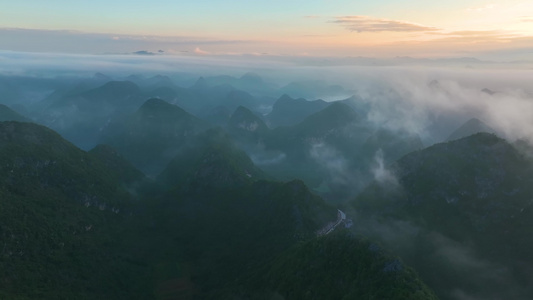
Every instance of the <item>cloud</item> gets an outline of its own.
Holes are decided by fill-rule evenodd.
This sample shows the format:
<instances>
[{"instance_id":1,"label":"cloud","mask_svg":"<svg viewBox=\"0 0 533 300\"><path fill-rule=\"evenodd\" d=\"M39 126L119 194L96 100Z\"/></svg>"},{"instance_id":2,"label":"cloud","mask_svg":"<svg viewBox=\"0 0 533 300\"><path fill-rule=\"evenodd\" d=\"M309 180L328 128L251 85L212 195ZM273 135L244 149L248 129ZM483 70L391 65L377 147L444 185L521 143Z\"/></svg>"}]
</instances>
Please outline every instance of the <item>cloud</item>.
<instances>
[{"instance_id":1,"label":"cloud","mask_svg":"<svg viewBox=\"0 0 533 300\"><path fill-rule=\"evenodd\" d=\"M386 249L391 250L404 259L406 263L415 268L427 284L446 299L467 300L526 299L528 283L519 282L510 268L503 264L480 256L471 242L459 242L441 233L427 230L413 223L389 218L376 217L364 212L345 210L346 214L355 220L356 225L350 229L355 232L380 242ZM375 244L374 249L379 249L379 244Z\"/></svg>"},{"instance_id":2,"label":"cloud","mask_svg":"<svg viewBox=\"0 0 533 300\"><path fill-rule=\"evenodd\" d=\"M327 176L326 183L339 187L349 187L349 193L357 193L366 185L370 177L363 174L361 170L352 166L348 159L343 156L343 154L332 146L322 142L312 144L309 150L310 157L327 172ZM348 196L348 198L352 198L352 194Z\"/></svg>"},{"instance_id":3,"label":"cloud","mask_svg":"<svg viewBox=\"0 0 533 300\"><path fill-rule=\"evenodd\" d=\"M504 41L508 41L521 36L513 32L500 30L475 31L471 30L470 31L464 30L466 31L454 31L443 34L446 36L443 40L447 40L475 42L487 41L488 42Z\"/></svg>"},{"instance_id":4,"label":"cloud","mask_svg":"<svg viewBox=\"0 0 533 300\"><path fill-rule=\"evenodd\" d=\"M382 150L380 148L375 154L374 158L375 164L371 171L374 176L374 179L381 184L394 187L398 185L398 181L392 172L385 167L384 155Z\"/></svg>"},{"instance_id":5,"label":"cloud","mask_svg":"<svg viewBox=\"0 0 533 300\"><path fill-rule=\"evenodd\" d=\"M500 30L464 30L462 31L440 32L430 32L430 34L436 37L433 39L421 42L415 42L413 41L405 42L405 45L412 48L416 46L419 50L424 48L431 49L430 51L434 51L437 49L441 49L441 51L457 51L457 49L469 49L469 51L474 52L502 49L510 49L519 47L518 43L524 36L512 31Z\"/></svg>"},{"instance_id":6,"label":"cloud","mask_svg":"<svg viewBox=\"0 0 533 300\"><path fill-rule=\"evenodd\" d=\"M167 36L145 35L135 35L96 33L66 30L48 30L16 28L0 28L0 42L3 50L34 52L79 53L130 53L138 49L150 49L154 51L161 49L189 47L196 47L204 45L215 45L219 47L230 47L255 44L260 42L251 40L240 40L190 36Z\"/></svg>"},{"instance_id":7,"label":"cloud","mask_svg":"<svg viewBox=\"0 0 533 300\"><path fill-rule=\"evenodd\" d=\"M140 51L136 51L131 54L140 55L155 55L155 53L149 51L143 50L138 50Z\"/></svg>"},{"instance_id":8,"label":"cloud","mask_svg":"<svg viewBox=\"0 0 533 300\"><path fill-rule=\"evenodd\" d=\"M459 36L470 36L468 37L475 36L492 36L490 37L497 36L505 36L509 35L504 31L496 30L485 30L487 31L479 30L464 30L462 31L452 31L444 34L446 35Z\"/></svg>"},{"instance_id":9,"label":"cloud","mask_svg":"<svg viewBox=\"0 0 533 300\"><path fill-rule=\"evenodd\" d=\"M205 51L203 50L198 47L196 47L194 51L195 54L202 55L209 55L210 53L211 52Z\"/></svg>"},{"instance_id":10,"label":"cloud","mask_svg":"<svg viewBox=\"0 0 533 300\"><path fill-rule=\"evenodd\" d=\"M498 6L493 3L491 3L486 5L478 7L472 7L467 9L467 11L471 12L475 12L477 13L482 12L486 12L486 11L495 9Z\"/></svg>"},{"instance_id":11,"label":"cloud","mask_svg":"<svg viewBox=\"0 0 533 300\"><path fill-rule=\"evenodd\" d=\"M343 184L350 184L353 179L350 175L348 161L334 148L324 143L316 143L311 145L310 152L310 156L318 163L322 166L328 171L332 181L336 183Z\"/></svg>"},{"instance_id":12,"label":"cloud","mask_svg":"<svg viewBox=\"0 0 533 300\"><path fill-rule=\"evenodd\" d=\"M265 166L278 164L285 160L286 156L286 154L282 152L278 152L280 153L252 153L251 152L250 157L254 164L260 166Z\"/></svg>"},{"instance_id":13,"label":"cloud","mask_svg":"<svg viewBox=\"0 0 533 300\"><path fill-rule=\"evenodd\" d=\"M464 30L445 32L446 31L425 32L425 37L430 39L419 40L415 39L393 42L385 44L380 47L373 47L374 52L384 51L385 53L390 51L398 53L397 55L436 57L465 56L487 59L493 59L501 61L526 60L532 60L533 36L526 36L517 31L505 30Z\"/></svg>"},{"instance_id":14,"label":"cloud","mask_svg":"<svg viewBox=\"0 0 533 300\"><path fill-rule=\"evenodd\" d=\"M174 74L176 70L200 76L215 75L222 73L236 76L252 70L262 70L266 69L279 70L288 64L272 60L264 60L264 57L250 56L234 56L194 55L193 48L189 51L175 50L174 54L148 55L134 55L130 52L122 54L92 55L88 54L33 53L29 52L17 52L0 50L0 74L21 75L19 76L40 74L42 76L55 76L60 74L69 75L91 76L98 71L111 76L120 76L138 73L149 74ZM165 48L165 53L174 52ZM280 74L276 71L278 78Z\"/></svg>"},{"instance_id":15,"label":"cloud","mask_svg":"<svg viewBox=\"0 0 533 300\"><path fill-rule=\"evenodd\" d=\"M351 31L362 32L383 32L387 31L392 32L429 32L438 31L438 28L426 26L410 22L377 18L366 16L344 16L335 18L337 19L329 22L339 24L342 26Z\"/></svg>"},{"instance_id":16,"label":"cloud","mask_svg":"<svg viewBox=\"0 0 533 300\"><path fill-rule=\"evenodd\" d=\"M426 145L444 140L452 131L471 118L476 117L484 121L511 141L517 138L533 138L533 93L526 80L531 77L532 70L512 70L496 66L492 68L486 67L479 70L471 69L434 69L418 70L409 67L395 68L384 68L378 72L374 84L357 88L361 97L371 103L372 108L369 120L378 124L386 123L387 127L406 131L420 136ZM491 96L482 92L483 87L502 92ZM366 78L371 77L373 72L366 70Z\"/></svg>"}]
</instances>

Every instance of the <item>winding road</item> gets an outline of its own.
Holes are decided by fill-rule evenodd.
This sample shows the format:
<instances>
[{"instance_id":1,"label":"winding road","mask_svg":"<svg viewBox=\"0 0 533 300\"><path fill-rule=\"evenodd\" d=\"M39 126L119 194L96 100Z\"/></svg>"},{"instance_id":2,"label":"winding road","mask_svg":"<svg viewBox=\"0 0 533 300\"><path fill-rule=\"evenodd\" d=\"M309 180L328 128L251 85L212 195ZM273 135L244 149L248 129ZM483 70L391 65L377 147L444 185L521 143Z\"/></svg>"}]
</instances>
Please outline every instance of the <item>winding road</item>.
<instances>
[{"instance_id":1,"label":"winding road","mask_svg":"<svg viewBox=\"0 0 533 300\"><path fill-rule=\"evenodd\" d=\"M317 232L317 236L321 236L326 235L330 233L335 230L337 226L341 224L342 222L346 220L346 214L342 211L338 209L337 218L338 219L334 222L331 222L319 230Z\"/></svg>"}]
</instances>

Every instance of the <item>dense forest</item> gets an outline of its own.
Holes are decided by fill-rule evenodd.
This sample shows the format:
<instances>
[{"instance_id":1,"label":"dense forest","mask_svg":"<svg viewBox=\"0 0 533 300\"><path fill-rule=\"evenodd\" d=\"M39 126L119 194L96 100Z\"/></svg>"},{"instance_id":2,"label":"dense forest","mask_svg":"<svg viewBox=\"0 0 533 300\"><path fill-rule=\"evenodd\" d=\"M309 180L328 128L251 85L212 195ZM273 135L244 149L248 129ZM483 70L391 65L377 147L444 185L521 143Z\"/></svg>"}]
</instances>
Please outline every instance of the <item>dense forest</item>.
<instances>
[{"instance_id":1,"label":"dense forest","mask_svg":"<svg viewBox=\"0 0 533 300\"><path fill-rule=\"evenodd\" d=\"M532 206L533 151L527 139L513 139L471 115L458 124L456 115L447 120L436 118L427 127L436 142L404 127L391 126L391 120L375 121L380 106L372 96L357 93L334 101L301 98L310 93L353 92L324 82L293 82L280 87L251 72L241 76L186 77L129 75L111 77L99 73L88 77L0 76L0 174L0 298L11 299L527 299L532 297ZM434 89L438 83L428 82L427 89Z\"/></svg>"}]
</instances>

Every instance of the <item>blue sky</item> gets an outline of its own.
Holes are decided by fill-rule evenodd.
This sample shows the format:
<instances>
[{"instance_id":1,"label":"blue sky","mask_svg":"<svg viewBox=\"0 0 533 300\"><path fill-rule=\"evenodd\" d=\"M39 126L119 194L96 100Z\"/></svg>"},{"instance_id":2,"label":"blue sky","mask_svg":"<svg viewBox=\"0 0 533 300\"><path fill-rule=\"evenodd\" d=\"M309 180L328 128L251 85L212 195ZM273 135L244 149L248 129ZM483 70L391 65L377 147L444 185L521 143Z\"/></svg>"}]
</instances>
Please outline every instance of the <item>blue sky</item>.
<instances>
[{"instance_id":1,"label":"blue sky","mask_svg":"<svg viewBox=\"0 0 533 300\"><path fill-rule=\"evenodd\" d=\"M156 51L161 48L168 53L193 53L198 55L247 54L335 56L388 56L405 55L431 57L436 56L458 56L469 54L480 56L500 51L518 53L528 56L528 49L533 49L533 2L528 0L486 1L391 1L316 0L226 1L218 0L176 1L164 0L142 1L21 0L3 4L0 13L0 50L91 53L132 52L138 50Z\"/></svg>"},{"instance_id":2,"label":"blue sky","mask_svg":"<svg viewBox=\"0 0 533 300\"><path fill-rule=\"evenodd\" d=\"M50 1L22 0L4 4L0 17L0 26L45 29L72 29L88 31L120 33L138 33L142 31L150 32L154 26L165 31L170 30L180 31L181 26L213 29L218 27L244 30L243 24L256 28L265 26L258 23L262 21L276 23L277 19L288 22L287 26L298 26L300 17L309 16L377 15L387 18L391 18L411 12L415 9L419 11L452 10L464 6L464 1L446 1L446 5L430 1L409 1L405 3L387 0L378 1L320 0L305 1L301 0L284 1L280 0L260 1L224 1L220 0L176 1L163 0L149 1L106 1L102 0L84 1L48 0ZM484 1L472 1L473 6Z\"/></svg>"}]
</instances>

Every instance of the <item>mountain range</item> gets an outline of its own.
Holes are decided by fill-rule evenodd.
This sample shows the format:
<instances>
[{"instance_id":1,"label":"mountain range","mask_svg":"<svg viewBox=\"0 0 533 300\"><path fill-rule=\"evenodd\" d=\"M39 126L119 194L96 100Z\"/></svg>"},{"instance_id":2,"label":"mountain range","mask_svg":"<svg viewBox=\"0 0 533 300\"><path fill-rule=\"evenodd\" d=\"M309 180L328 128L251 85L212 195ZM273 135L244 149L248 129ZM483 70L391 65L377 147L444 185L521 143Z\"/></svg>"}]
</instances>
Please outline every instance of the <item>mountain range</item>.
<instances>
[{"instance_id":1,"label":"mountain range","mask_svg":"<svg viewBox=\"0 0 533 300\"><path fill-rule=\"evenodd\" d=\"M406 222L417 229L416 236L411 236L417 246L410 250L411 263L445 299L455 299L453 292L459 290L473 297L490 297L522 299L530 296L529 284L531 255L529 250L532 244L531 203L533 162L502 138L488 133L478 133L461 139L435 145L420 151L410 153L391 165L388 178L375 181L354 200L353 206L359 214L378 218L390 222ZM439 267L440 272L436 275L432 266L443 264L442 259L449 261L446 268ZM481 271L489 273L467 280L474 274ZM473 263L465 266L464 259L469 259ZM489 275L497 269L499 276ZM505 289L512 283L514 289ZM456 272L461 272L462 276L458 276Z\"/></svg>"},{"instance_id":2,"label":"mountain range","mask_svg":"<svg viewBox=\"0 0 533 300\"><path fill-rule=\"evenodd\" d=\"M307 246L300 248L297 243L316 240L315 232L336 218L336 210L311 193L301 181L283 183L268 181L241 149L235 148L220 131L209 131L195 144L203 149L191 147L196 159L184 154L172 161L156 181L149 181L110 146L101 145L87 153L79 149L49 129L32 123L0 122L0 160L2 164L2 217L0 223L3 245L1 264L3 272L0 296L12 299L59 298L95 299L100 298L129 299L267 297L287 293L286 283L279 285L279 279L286 275L279 267L293 255L289 248L305 253L310 251ZM328 248L331 240L339 244L333 248L354 251L351 257L370 265L374 262L384 266L369 269L364 273L379 281L400 280L387 291L376 287L365 291L364 295L400 295L406 299L415 294L435 297L419 279L392 256L370 255L364 259L355 253L370 252L365 244L355 251L349 243L358 243L356 238L349 235L340 235L332 240L323 239L316 242ZM294 293L303 293L314 284L310 276L308 281L300 283ZM338 293L357 292L354 285L340 286ZM327 252L322 254L339 263L345 258L336 254ZM331 268L327 276L343 278ZM189 162L178 162L188 158Z\"/></svg>"},{"instance_id":3,"label":"mountain range","mask_svg":"<svg viewBox=\"0 0 533 300\"><path fill-rule=\"evenodd\" d=\"M440 78L416 88L416 94L379 82L356 91L321 80L293 79L289 73L277 78L249 72L241 76L188 73L180 70L169 74L87 73L74 76L63 72L42 79L39 75L0 75L0 271L0 299L493 299L529 299L533 297L532 235L533 151L526 129L502 131L502 122L481 111L432 111L422 115L419 105L404 106L406 99L432 93L436 98L460 96L448 81ZM479 88L467 90L487 102L511 98L513 91L488 84L491 88L505 91L492 94ZM412 61L398 57L394 62ZM477 63L464 59L457 63Z\"/></svg>"}]
</instances>

